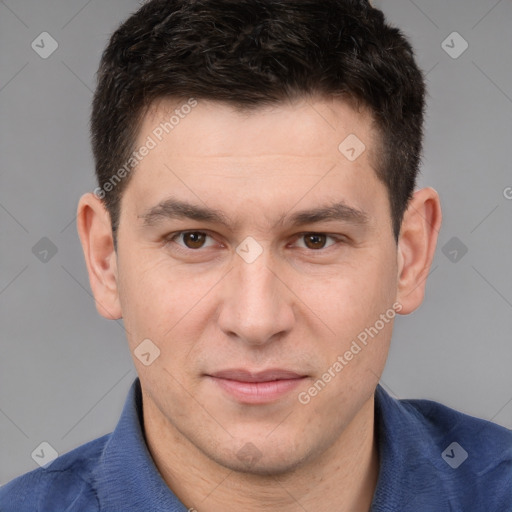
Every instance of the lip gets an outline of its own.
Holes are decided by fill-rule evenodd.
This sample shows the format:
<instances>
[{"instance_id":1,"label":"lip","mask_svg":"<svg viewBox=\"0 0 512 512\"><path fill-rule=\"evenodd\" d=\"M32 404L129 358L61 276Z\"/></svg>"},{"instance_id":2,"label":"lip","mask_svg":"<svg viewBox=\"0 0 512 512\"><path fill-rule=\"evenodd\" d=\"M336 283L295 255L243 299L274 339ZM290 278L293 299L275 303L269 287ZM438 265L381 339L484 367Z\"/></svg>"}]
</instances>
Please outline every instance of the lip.
<instances>
[{"instance_id":1,"label":"lip","mask_svg":"<svg viewBox=\"0 0 512 512\"><path fill-rule=\"evenodd\" d=\"M279 369L270 369L257 372L253 372L242 369L229 369L206 375L232 398L241 403L248 404L262 404L276 401L295 389L307 376L289 370Z\"/></svg>"}]
</instances>

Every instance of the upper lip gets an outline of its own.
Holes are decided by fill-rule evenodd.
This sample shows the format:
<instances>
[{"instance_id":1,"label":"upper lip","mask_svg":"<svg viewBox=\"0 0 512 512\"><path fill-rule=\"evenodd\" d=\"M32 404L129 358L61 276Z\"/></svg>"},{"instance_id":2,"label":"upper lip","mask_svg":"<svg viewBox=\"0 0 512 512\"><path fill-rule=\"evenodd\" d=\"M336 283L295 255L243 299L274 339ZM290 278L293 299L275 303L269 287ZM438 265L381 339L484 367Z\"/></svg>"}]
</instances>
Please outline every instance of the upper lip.
<instances>
[{"instance_id":1,"label":"upper lip","mask_svg":"<svg viewBox=\"0 0 512 512\"><path fill-rule=\"evenodd\" d=\"M269 369L261 371L250 371L243 369L228 369L208 374L209 376L222 379L231 380L242 382L266 382L278 380L286 380L302 378L306 376L292 371L281 369Z\"/></svg>"}]
</instances>

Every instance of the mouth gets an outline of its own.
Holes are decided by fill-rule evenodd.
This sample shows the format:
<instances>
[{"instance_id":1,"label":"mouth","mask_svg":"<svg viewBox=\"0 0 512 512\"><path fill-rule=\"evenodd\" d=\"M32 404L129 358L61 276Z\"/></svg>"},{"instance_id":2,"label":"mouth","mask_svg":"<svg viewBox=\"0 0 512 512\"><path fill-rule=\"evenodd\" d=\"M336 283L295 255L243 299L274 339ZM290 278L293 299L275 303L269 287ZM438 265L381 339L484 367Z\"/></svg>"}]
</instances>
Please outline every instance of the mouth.
<instances>
[{"instance_id":1,"label":"mouth","mask_svg":"<svg viewBox=\"0 0 512 512\"><path fill-rule=\"evenodd\" d=\"M302 383L308 377L292 371L281 369L271 369L258 372L252 372L242 369L229 369L206 375L209 379L231 398L243 404L261 404L274 402L285 396Z\"/></svg>"}]
</instances>

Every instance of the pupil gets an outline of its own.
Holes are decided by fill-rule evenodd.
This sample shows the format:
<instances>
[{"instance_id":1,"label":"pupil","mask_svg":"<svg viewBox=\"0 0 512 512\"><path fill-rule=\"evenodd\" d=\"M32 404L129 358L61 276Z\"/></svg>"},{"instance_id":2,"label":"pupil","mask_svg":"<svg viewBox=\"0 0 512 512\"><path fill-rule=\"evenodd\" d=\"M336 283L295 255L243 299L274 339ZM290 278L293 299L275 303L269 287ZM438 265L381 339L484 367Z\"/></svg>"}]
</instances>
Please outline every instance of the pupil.
<instances>
[{"instance_id":1,"label":"pupil","mask_svg":"<svg viewBox=\"0 0 512 512\"><path fill-rule=\"evenodd\" d=\"M193 233L189 233L185 234L185 244L192 248L196 248L201 247L204 241L204 236L202 233L196 232L191 232Z\"/></svg>"},{"instance_id":2,"label":"pupil","mask_svg":"<svg viewBox=\"0 0 512 512\"><path fill-rule=\"evenodd\" d=\"M311 234L312 235L307 235L306 239L308 242L305 244L309 246L309 242L311 242L312 247L309 248L319 248L318 246L320 245L320 249L323 246L325 242L325 235Z\"/></svg>"}]
</instances>

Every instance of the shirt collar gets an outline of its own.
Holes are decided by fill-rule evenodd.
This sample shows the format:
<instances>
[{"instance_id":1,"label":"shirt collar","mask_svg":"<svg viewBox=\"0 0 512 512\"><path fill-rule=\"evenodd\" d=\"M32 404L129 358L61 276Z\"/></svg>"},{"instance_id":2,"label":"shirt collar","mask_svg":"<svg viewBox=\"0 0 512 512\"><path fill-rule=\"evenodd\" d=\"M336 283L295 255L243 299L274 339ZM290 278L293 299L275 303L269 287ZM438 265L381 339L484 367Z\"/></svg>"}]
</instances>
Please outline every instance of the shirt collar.
<instances>
[{"instance_id":1,"label":"shirt collar","mask_svg":"<svg viewBox=\"0 0 512 512\"><path fill-rule=\"evenodd\" d=\"M106 445L100 461L97 478L103 483L98 486L98 498L103 510L116 510L127 512L144 510L174 512L186 512L187 510L165 483L150 454L146 444L143 427L142 396L140 382L137 377L130 389L119 422Z\"/></svg>"},{"instance_id":2,"label":"shirt collar","mask_svg":"<svg viewBox=\"0 0 512 512\"><path fill-rule=\"evenodd\" d=\"M398 510L404 512L422 510L434 510L441 512L446 510L446 476L446 464L441 457L441 450L437 445L422 416L412 405L394 398L379 384L375 393L375 430L380 462L378 481L372 503L371 512L392 512Z\"/></svg>"},{"instance_id":3,"label":"shirt collar","mask_svg":"<svg viewBox=\"0 0 512 512\"><path fill-rule=\"evenodd\" d=\"M386 393L378 384L375 395L375 429L380 461L379 476L370 512L382 512L413 509L418 496L428 494L430 500L440 493L443 486L439 475L444 472L428 457L432 449L425 446L426 435L421 421L416 421L414 409L406 407ZM101 485L97 485L99 502L104 509L128 512L144 510L174 512L187 512L186 508L169 488L159 472L147 447L143 429L142 396L140 382L138 377L131 386L118 424L104 448L95 477ZM418 465L422 466L421 471L413 471ZM411 507L403 508L410 502ZM440 465L444 463L439 456Z\"/></svg>"}]
</instances>

